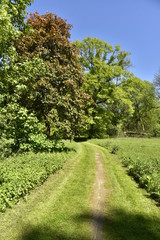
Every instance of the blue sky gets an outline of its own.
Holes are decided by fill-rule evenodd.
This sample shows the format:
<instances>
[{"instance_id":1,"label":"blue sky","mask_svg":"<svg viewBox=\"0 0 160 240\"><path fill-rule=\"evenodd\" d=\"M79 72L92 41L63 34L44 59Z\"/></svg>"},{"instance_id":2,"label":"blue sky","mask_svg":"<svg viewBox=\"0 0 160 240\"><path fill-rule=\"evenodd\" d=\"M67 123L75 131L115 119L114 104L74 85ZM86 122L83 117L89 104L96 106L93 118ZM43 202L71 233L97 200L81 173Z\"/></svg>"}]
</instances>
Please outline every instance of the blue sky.
<instances>
[{"instance_id":1,"label":"blue sky","mask_svg":"<svg viewBox=\"0 0 160 240\"><path fill-rule=\"evenodd\" d=\"M77 39L81 40L86 37L96 37L105 41L113 45L119 44L122 50L125 50L132 53L130 57L133 66L130 70L138 77L144 80L153 81L155 75L158 71L160 67L160 32L159 28L160 22L160 0L81 0L77 1L71 0L35 0L33 4L28 8L28 12L33 12L37 10L40 14L48 12L52 12L67 20L67 22L73 25L71 32L71 40L73 41Z\"/></svg>"}]
</instances>

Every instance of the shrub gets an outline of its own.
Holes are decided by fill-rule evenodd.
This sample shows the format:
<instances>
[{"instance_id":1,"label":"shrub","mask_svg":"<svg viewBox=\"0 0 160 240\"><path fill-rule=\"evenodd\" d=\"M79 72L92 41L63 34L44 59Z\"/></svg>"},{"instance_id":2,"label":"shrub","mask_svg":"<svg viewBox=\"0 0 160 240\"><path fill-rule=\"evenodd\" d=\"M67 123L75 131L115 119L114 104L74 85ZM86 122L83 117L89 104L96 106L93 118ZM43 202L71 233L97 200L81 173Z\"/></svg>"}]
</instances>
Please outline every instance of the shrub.
<instances>
[{"instance_id":1,"label":"shrub","mask_svg":"<svg viewBox=\"0 0 160 240\"><path fill-rule=\"evenodd\" d=\"M117 145L113 145L112 148L111 152L112 154L116 154L118 152L119 148L119 146Z\"/></svg>"},{"instance_id":2,"label":"shrub","mask_svg":"<svg viewBox=\"0 0 160 240\"><path fill-rule=\"evenodd\" d=\"M34 188L38 185L42 184L48 177L51 174L62 168L66 160L71 158L75 153L72 151L64 153L38 153L36 154L31 152L26 154L22 154L16 157L12 157L0 161L0 210L1 212L5 211L7 207L12 207L12 205L18 202L20 198L25 196L27 194Z\"/></svg>"}]
</instances>

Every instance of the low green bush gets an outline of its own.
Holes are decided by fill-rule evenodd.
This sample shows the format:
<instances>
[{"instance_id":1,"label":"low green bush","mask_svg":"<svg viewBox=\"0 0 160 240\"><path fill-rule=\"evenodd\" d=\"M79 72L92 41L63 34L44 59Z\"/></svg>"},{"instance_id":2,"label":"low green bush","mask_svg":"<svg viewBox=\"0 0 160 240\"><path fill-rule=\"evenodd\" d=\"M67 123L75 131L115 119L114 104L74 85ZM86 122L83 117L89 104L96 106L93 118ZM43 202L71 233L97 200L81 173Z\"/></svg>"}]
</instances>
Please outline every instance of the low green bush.
<instances>
[{"instance_id":1,"label":"low green bush","mask_svg":"<svg viewBox=\"0 0 160 240\"><path fill-rule=\"evenodd\" d=\"M138 158L139 159L134 159L134 155L133 157L128 157L130 158L124 157L122 160L123 165L128 168L128 173L139 183L140 187L142 187L146 189L154 199L160 202L160 159L154 158L153 160L151 157L149 161L148 162L147 160Z\"/></svg>"},{"instance_id":2,"label":"low green bush","mask_svg":"<svg viewBox=\"0 0 160 240\"><path fill-rule=\"evenodd\" d=\"M0 210L1 212L5 211L7 207L10 207L18 201L22 197L29 193L36 186L42 184L47 178L51 174L62 168L63 165L66 160L72 157L75 152L73 151L67 151L69 152L55 153L38 153L36 154L31 152L26 154L21 154L15 157L10 157L7 159L0 160Z\"/></svg>"},{"instance_id":3,"label":"low green bush","mask_svg":"<svg viewBox=\"0 0 160 240\"><path fill-rule=\"evenodd\" d=\"M111 152L112 154L116 154L118 152L119 148L119 146L117 145L113 145L112 148Z\"/></svg>"}]
</instances>

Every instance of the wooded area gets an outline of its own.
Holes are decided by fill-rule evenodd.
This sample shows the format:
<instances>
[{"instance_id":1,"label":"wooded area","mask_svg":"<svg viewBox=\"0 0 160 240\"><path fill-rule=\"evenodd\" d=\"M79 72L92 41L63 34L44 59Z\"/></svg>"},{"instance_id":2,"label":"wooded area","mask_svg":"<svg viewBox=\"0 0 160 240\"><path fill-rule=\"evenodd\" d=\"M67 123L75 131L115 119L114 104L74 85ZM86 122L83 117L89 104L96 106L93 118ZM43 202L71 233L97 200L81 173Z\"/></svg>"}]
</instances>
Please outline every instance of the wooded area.
<instances>
[{"instance_id":1,"label":"wooded area","mask_svg":"<svg viewBox=\"0 0 160 240\"><path fill-rule=\"evenodd\" d=\"M150 82L141 80L132 73L129 69L131 65L129 55L131 54L121 49L119 45L115 47L100 39L88 37L81 41L70 42L70 32L72 25L68 24L65 20L52 13L47 13L39 16L38 12L32 13L25 22L26 7L33 1L27 0L20 1L2 0L0 8L0 119L0 156L8 156L13 152L19 152L31 150L36 151L52 151L63 146L57 145L58 140L62 139L91 138L102 138L110 136L140 135L159 136L160 132L159 87L159 74L156 75L154 85Z\"/></svg>"}]
</instances>

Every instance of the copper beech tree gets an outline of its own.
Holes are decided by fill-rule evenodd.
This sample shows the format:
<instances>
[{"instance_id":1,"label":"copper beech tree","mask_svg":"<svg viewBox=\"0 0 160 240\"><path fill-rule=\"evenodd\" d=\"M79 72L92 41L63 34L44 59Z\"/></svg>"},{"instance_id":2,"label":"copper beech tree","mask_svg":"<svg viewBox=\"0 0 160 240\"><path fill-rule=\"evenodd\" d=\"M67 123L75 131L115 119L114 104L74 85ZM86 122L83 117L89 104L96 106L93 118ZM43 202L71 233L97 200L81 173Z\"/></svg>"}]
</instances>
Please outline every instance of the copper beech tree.
<instances>
[{"instance_id":1,"label":"copper beech tree","mask_svg":"<svg viewBox=\"0 0 160 240\"><path fill-rule=\"evenodd\" d=\"M59 138L71 138L78 133L81 128L86 127L87 120L85 108L86 108L86 104L89 100L89 96L83 92L82 87L84 82L81 65L80 65L76 48L70 43L70 31L72 26L63 19L51 13L40 15L37 12L30 15L27 22L31 27L32 31L27 34L23 34L19 40L14 43L19 57L18 62L22 62L31 60L38 56L44 62L45 68L44 74L39 75L35 78L29 78L30 80L25 82L26 87L21 95L20 102L30 111L35 113L39 120L45 123L46 131L47 135Z\"/></svg>"}]
</instances>

